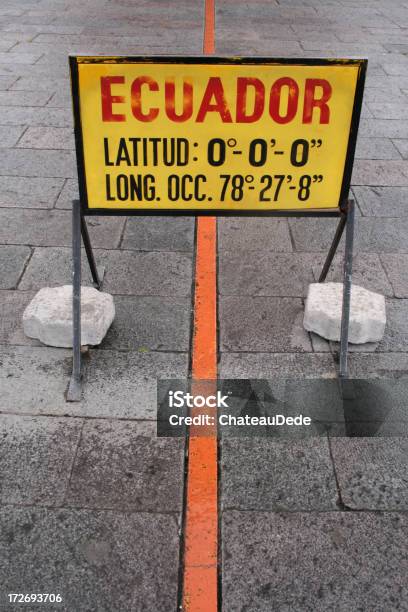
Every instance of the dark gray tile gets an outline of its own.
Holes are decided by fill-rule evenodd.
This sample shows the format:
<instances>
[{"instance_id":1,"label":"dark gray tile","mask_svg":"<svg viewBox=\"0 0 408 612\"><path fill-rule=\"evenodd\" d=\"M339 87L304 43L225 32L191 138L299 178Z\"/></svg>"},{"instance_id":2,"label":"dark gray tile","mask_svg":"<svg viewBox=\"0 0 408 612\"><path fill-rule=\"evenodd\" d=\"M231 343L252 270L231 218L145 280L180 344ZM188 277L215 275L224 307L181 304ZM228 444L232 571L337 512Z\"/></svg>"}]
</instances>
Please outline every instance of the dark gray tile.
<instances>
[{"instance_id":1,"label":"dark gray tile","mask_svg":"<svg viewBox=\"0 0 408 612\"><path fill-rule=\"evenodd\" d=\"M1 503L6 504L38 504L54 506L60 505L63 501L69 479L83 421L79 419L63 419L52 417L36 417L9 415L0 416L0 434L1 438L0 455L2 468L1 472Z\"/></svg>"},{"instance_id":2,"label":"dark gray tile","mask_svg":"<svg viewBox=\"0 0 408 612\"><path fill-rule=\"evenodd\" d=\"M222 218L218 220L218 229L219 247L220 251L225 250L237 251L260 250L268 250L276 252L292 252L292 248L287 220L285 219L261 218Z\"/></svg>"},{"instance_id":3,"label":"dark gray tile","mask_svg":"<svg viewBox=\"0 0 408 612\"><path fill-rule=\"evenodd\" d=\"M268 612L272 609L294 612L312 611L316 612L361 610L373 612L403 609L408 598L408 588L406 578L407 565L408 515L401 513L337 512L307 513L225 512L223 516L223 604L226 610L233 612L240 610ZM241 578L245 567L245 581Z\"/></svg>"},{"instance_id":4,"label":"dark gray tile","mask_svg":"<svg viewBox=\"0 0 408 612\"><path fill-rule=\"evenodd\" d=\"M186 296L190 295L191 289L192 261L192 255L187 253L155 252L117 251L110 251L106 267L106 275L104 281L104 289L112 293L128 295L137 295Z\"/></svg>"},{"instance_id":5,"label":"dark gray tile","mask_svg":"<svg viewBox=\"0 0 408 612\"><path fill-rule=\"evenodd\" d=\"M1 245L0 248L0 289L15 289L24 270L26 264L31 255L31 248L23 246Z\"/></svg>"},{"instance_id":6,"label":"dark gray tile","mask_svg":"<svg viewBox=\"0 0 408 612\"><path fill-rule=\"evenodd\" d=\"M72 217L68 211L19 209L5 208L0 210L0 242L7 244L27 244L35 246L70 246L72 242ZM123 217L95 217L87 221L93 247L116 248L119 243L123 226L125 221Z\"/></svg>"},{"instance_id":7,"label":"dark gray tile","mask_svg":"<svg viewBox=\"0 0 408 612\"><path fill-rule=\"evenodd\" d=\"M331 446L343 503L354 510L401 510L408 511L408 439L404 438L332 438Z\"/></svg>"},{"instance_id":8,"label":"dark gray tile","mask_svg":"<svg viewBox=\"0 0 408 612\"><path fill-rule=\"evenodd\" d=\"M317 438L297 441L291 440L275 440L260 437L243 439L239 438L231 439L224 438L222 444L222 473L221 477L222 503L224 509L272 511L324 511L336 509L336 484L327 439Z\"/></svg>"},{"instance_id":9,"label":"dark gray tile","mask_svg":"<svg viewBox=\"0 0 408 612\"><path fill-rule=\"evenodd\" d=\"M378 347L379 352L385 352L389 351L396 352L400 352L407 351L408 343L408 300L401 299L397 300L396 299L392 300L388 299L386 305L386 310L387 320L385 334Z\"/></svg>"},{"instance_id":10,"label":"dark gray tile","mask_svg":"<svg viewBox=\"0 0 408 612\"><path fill-rule=\"evenodd\" d=\"M1 533L0 542L0 579L2 584L7 584L10 592L19 592L22 582L28 592L51 592L60 593L63 601L57 609L67 612L96 609L101 612L114 612L148 610L171 610L176 608L179 547L178 526L174 517L170 515L135 513L131 514L71 509L48 510L33 507L21 509L2 507L0 514Z\"/></svg>"},{"instance_id":11,"label":"dark gray tile","mask_svg":"<svg viewBox=\"0 0 408 612\"><path fill-rule=\"evenodd\" d=\"M220 358L219 369L219 374L220 378L269 378L277 376L289 376L309 378L324 377L332 378L336 376L336 367L330 354L296 353L244 353L222 353ZM408 354L406 367L408 372Z\"/></svg>"},{"instance_id":12,"label":"dark gray tile","mask_svg":"<svg viewBox=\"0 0 408 612\"><path fill-rule=\"evenodd\" d=\"M408 220L404 218L390 218L356 217L354 253L408 253L408 243L407 239L408 227ZM296 251L300 252L321 251L328 251L334 235L335 227L331 220L321 219L291 219L290 224ZM343 249L344 237L340 244L339 250Z\"/></svg>"},{"instance_id":13,"label":"dark gray tile","mask_svg":"<svg viewBox=\"0 0 408 612\"><path fill-rule=\"evenodd\" d=\"M84 375L82 401L74 404L65 402L65 395L72 369L72 350L47 347L15 346L0 346L0 385L2 392L0 396L0 411L22 413L63 415L137 419L155 419L157 414L156 380L160 378L167 379L187 378L188 374L188 353L131 352L100 350L92 350L83 360Z\"/></svg>"},{"instance_id":14,"label":"dark gray tile","mask_svg":"<svg viewBox=\"0 0 408 612\"><path fill-rule=\"evenodd\" d=\"M309 338L302 325L303 317L303 309L302 300L295 298L274 298L239 296L220 297L220 338L221 351L234 352L238 351L283 352L303 352L311 351L311 346Z\"/></svg>"},{"instance_id":15,"label":"dark gray tile","mask_svg":"<svg viewBox=\"0 0 408 612\"><path fill-rule=\"evenodd\" d=\"M377 254L363 253L359 253L354 256L353 261L352 279L354 284L359 285L369 290L380 293L387 296L393 296L394 292L381 263L379 256ZM327 282L343 282L343 262L344 256L341 252L336 255L330 268L327 277ZM315 264L313 265L314 279L318 281L326 256L318 256L314 257ZM396 257L404 257L402 254Z\"/></svg>"},{"instance_id":16,"label":"dark gray tile","mask_svg":"<svg viewBox=\"0 0 408 612\"><path fill-rule=\"evenodd\" d=\"M393 288L396 298L408 298L408 255L400 254L396 255L386 254L381 256L381 260L385 270Z\"/></svg>"},{"instance_id":17,"label":"dark gray tile","mask_svg":"<svg viewBox=\"0 0 408 612\"><path fill-rule=\"evenodd\" d=\"M2 315L0 319L0 344L29 345L38 345L39 342L31 339L24 335L22 320L23 312L31 300L34 296L34 292L26 292L15 290L2 290L0 293L0 304Z\"/></svg>"},{"instance_id":18,"label":"dark gray tile","mask_svg":"<svg viewBox=\"0 0 408 612\"><path fill-rule=\"evenodd\" d=\"M102 421L87 421L84 427L74 465L66 498L66 504L104 509L164 512L180 512L182 508L184 468L184 438L156 438L156 427L155 423L117 422Z\"/></svg>"},{"instance_id":19,"label":"dark gray tile","mask_svg":"<svg viewBox=\"0 0 408 612\"><path fill-rule=\"evenodd\" d=\"M138 351L188 351L189 347L191 308L191 297L182 298L160 297L115 296L115 318L102 344L103 348Z\"/></svg>"},{"instance_id":20,"label":"dark gray tile","mask_svg":"<svg viewBox=\"0 0 408 612\"><path fill-rule=\"evenodd\" d=\"M302 297L306 295L309 283L313 282L312 267L314 255L283 254L273 253L269 251L251 251L239 253L232 251L221 251L219 258L219 290L221 295L246 295L263 296Z\"/></svg>"},{"instance_id":21,"label":"dark gray tile","mask_svg":"<svg viewBox=\"0 0 408 612\"><path fill-rule=\"evenodd\" d=\"M194 242L194 218L182 217L158 217L140 217L128 219L122 243L122 248L127 249L132 249L144 251L192 251Z\"/></svg>"},{"instance_id":22,"label":"dark gray tile","mask_svg":"<svg viewBox=\"0 0 408 612\"><path fill-rule=\"evenodd\" d=\"M356 353L351 353L349 357L349 368L350 376L357 378L397 378L408 375L408 352L382 353L358 352Z\"/></svg>"}]
</instances>

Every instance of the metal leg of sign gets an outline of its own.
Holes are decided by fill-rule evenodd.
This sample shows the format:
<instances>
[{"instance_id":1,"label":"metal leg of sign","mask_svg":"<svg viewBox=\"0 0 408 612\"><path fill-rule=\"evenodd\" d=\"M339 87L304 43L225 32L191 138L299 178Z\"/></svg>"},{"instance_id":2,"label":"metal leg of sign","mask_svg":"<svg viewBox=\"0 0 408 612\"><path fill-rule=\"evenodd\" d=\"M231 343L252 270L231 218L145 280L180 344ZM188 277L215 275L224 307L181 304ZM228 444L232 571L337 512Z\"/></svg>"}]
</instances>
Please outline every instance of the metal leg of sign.
<instances>
[{"instance_id":1,"label":"metal leg of sign","mask_svg":"<svg viewBox=\"0 0 408 612\"><path fill-rule=\"evenodd\" d=\"M348 377L348 344L349 328L350 308L351 296L352 274L353 253L354 233L355 208L353 199L348 201L346 231L344 267L343 288L342 317L341 324L340 347L340 362L339 375L342 380Z\"/></svg>"},{"instance_id":2,"label":"metal leg of sign","mask_svg":"<svg viewBox=\"0 0 408 612\"><path fill-rule=\"evenodd\" d=\"M81 233L90 269L93 281L93 284L96 289L101 290L105 269L105 267L97 268L89 236L88 229L84 216L81 213Z\"/></svg>"},{"instance_id":3,"label":"metal leg of sign","mask_svg":"<svg viewBox=\"0 0 408 612\"><path fill-rule=\"evenodd\" d=\"M342 212L340 220L337 227L335 235L328 254L319 278L318 282L321 283L325 281L332 262L336 252L342 236L344 229L346 225L347 218L347 214L344 212Z\"/></svg>"},{"instance_id":4,"label":"metal leg of sign","mask_svg":"<svg viewBox=\"0 0 408 612\"><path fill-rule=\"evenodd\" d=\"M81 368L81 209L79 201L73 201L72 241L73 257L73 353L73 368L66 399L71 402L77 402L81 400L81 379L82 375Z\"/></svg>"}]
</instances>

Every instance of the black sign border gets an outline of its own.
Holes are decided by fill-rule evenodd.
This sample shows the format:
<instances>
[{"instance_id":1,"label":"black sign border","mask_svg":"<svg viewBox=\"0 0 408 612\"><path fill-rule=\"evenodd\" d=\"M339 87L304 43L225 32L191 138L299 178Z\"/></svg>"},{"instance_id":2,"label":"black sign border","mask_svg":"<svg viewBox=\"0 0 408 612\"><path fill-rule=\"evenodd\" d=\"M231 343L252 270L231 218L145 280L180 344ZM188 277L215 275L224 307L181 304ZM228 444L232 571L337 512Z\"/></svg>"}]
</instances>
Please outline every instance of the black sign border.
<instances>
[{"instance_id":1,"label":"black sign border","mask_svg":"<svg viewBox=\"0 0 408 612\"><path fill-rule=\"evenodd\" d=\"M261 216L304 217L340 216L345 206L349 193L362 104L367 64L367 59L273 58L261 57L183 56L160 55L154 56L85 56L73 55L69 57L73 111L78 181L82 215L115 216L230 216L257 217ZM160 63L164 64L255 65L296 65L325 66L332 65L345 66L349 65L358 66L358 72L349 137L338 209L323 209L251 210L217 209L124 209L88 208L84 155L80 106L78 70L78 63L104 64L115 63Z\"/></svg>"}]
</instances>

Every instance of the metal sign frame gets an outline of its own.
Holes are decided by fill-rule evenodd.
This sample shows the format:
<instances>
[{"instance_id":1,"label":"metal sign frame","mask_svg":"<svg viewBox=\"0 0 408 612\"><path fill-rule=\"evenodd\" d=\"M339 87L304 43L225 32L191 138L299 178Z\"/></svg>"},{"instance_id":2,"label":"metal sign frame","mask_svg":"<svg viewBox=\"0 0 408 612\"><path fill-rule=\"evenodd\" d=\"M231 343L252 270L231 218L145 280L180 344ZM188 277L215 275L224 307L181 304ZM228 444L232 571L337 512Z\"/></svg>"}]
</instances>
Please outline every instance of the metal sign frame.
<instances>
[{"instance_id":1,"label":"metal sign frame","mask_svg":"<svg viewBox=\"0 0 408 612\"><path fill-rule=\"evenodd\" d=\"M338 208L329 209L291 210L257 210L175 209L162 209L158 210L146 209L121 209L117 210L107 209L88 208L84 155L81 124L77 56L69 56L70 66L78 178L80 199L73 201L72 232L73 267L73 369L66 397L67 401L80 401L82 376L81 359L81 235L90 268L94 286L98 289L102 289L103 271L99 274L95 261L89 236L85 217L94 215L109 216L230 216L256 217L260 216L277 217L341 217L318 282L324 282L345 229L346 231L344 262L339 376L342 381L348 377L348 345L354 233L355 205L349 194L362 102L367 64L367 60L309 59L241 58L160 56L136 57L99 57L85 58L90 63L137 63L224 64L311 65L316 66L339 65L359 65L345 165Z\"/></svg>"}]
</instances>

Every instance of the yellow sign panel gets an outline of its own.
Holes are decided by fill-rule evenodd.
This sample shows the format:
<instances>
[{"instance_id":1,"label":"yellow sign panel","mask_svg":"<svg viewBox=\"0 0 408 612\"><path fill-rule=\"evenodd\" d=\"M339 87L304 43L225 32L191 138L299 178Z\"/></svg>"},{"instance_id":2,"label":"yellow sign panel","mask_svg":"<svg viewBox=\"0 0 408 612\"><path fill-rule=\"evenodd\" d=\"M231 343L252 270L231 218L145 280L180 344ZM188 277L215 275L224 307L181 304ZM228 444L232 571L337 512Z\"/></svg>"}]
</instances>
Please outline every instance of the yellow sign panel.
<instances>
[{"instance_id":1,"label":"yellow sign panel","mask_svg":"<svg viewBox=\"0 0 408 612\"><path fill-rule=\"evenodd\" d=\"M194 58L103 58L71 57L71 70L81 199L86 212L164 213L168 212L203 213L281 211L334 210L347 197L360 112L366 60L289 60Z\"/></svg>"}]
</instances>

